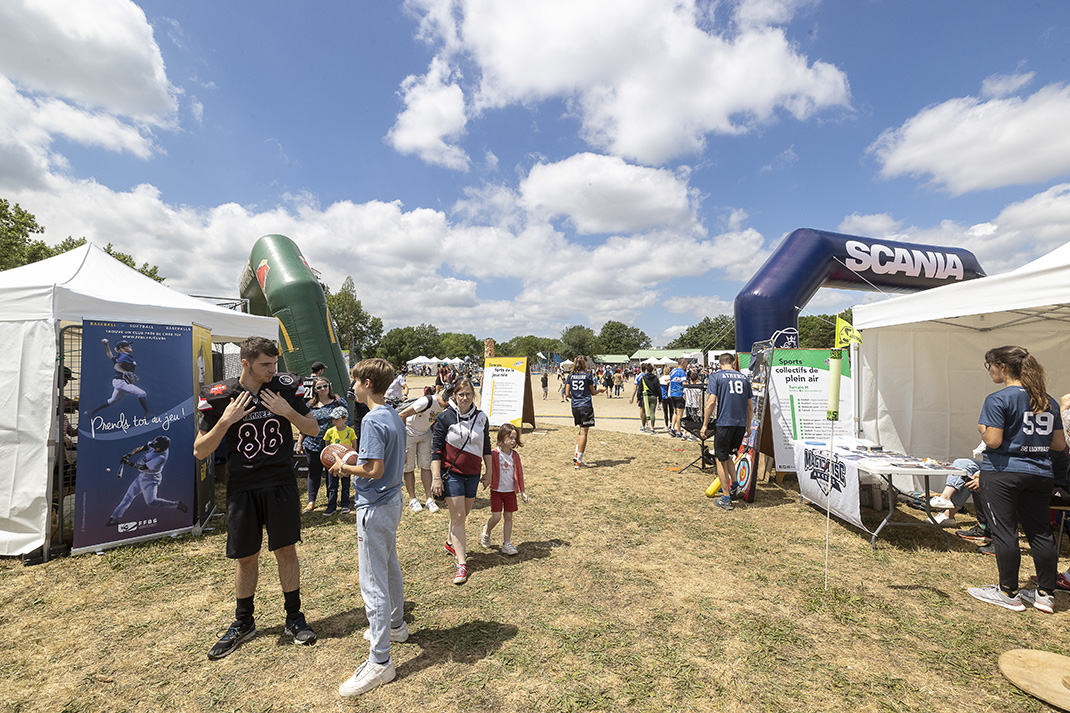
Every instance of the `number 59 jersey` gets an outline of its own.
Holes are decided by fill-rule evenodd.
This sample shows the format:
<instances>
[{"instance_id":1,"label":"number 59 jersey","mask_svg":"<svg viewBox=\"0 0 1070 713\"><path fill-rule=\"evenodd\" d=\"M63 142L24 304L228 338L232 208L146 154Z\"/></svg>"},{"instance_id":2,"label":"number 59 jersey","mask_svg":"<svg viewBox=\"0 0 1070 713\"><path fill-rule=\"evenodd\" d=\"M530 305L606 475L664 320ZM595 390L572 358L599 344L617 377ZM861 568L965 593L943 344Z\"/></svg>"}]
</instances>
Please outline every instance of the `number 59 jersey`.
<instances>
[{"instance_id":1,"label":"number 59 jersey","mask_svg":"<svg viewBox=\"0 0 1070 713\"><path fill-rule=\"evenodd\" d=\"M294 449L293 428L288 420L271 412L256 396L252 400L253 410L229 428L225 436L227 448L227 494L259 488L288 484L295 481L292 463ZM233 398L246 391L236 377L202 387L198 407L202 416L201 431L209 431L216 425ZM310 412L301 378L294 373L278 373L271 381L262 387L282 396L298 413L304 415Z\"/></svg>"}]
</instances>

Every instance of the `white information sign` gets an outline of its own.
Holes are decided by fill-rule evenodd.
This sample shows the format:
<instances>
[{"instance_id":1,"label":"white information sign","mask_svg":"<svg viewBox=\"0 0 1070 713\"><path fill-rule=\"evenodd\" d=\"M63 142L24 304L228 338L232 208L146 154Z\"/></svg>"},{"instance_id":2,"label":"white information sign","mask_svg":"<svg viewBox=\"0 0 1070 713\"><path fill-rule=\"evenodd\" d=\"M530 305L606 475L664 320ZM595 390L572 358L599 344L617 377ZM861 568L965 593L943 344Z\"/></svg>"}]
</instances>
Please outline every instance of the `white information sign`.
<instances>
[{"instance_id":1,"label":"white information sign","mask_svg":"<svg viewBox=\"0 0 1070 713\"><path fill-rule=\"evenodd\" d=\"M482 389L482 407L488 417L490 425L499 426L508 422L519 428L524 417L525 395L526 388L530 399L530 386L527 376L527 359L522 357L499 357L485 359L484 378Z\"/></svg>"},{"instance_id":2,"label":"white information sign","mask_svg":"<svg viewBox=\"0 0 1070 713\"><path fill-rule=\"evenodd\" d=\"M848 350L843 350L842 372L839 395L839 421L833 422L827 421L829 382L829 349L776 349L773 354L769 401L777 472L794 472L796 467L794 444L801 440L828 441L834 423L837 435L853 435L854 396Z\"/></svg>"}]
</instances>

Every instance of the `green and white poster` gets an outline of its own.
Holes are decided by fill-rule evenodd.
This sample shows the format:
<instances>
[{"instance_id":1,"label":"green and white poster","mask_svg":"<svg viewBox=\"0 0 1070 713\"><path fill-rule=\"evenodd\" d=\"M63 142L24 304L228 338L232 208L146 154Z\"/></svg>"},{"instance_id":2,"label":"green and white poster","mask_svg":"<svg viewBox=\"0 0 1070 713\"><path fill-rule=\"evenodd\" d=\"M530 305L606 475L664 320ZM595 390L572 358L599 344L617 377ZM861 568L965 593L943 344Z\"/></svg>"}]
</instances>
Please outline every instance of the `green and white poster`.
<instances>
[{"instance_id":1,"label":"green and white poster","mask_svg":"<svg viewBox=\"0 0 1070 713\"><path fill-rule=\"evenodd\" d=\"M777 471L795 472L795 442L801 440L828 441L834 424L836 434L844 436L853 435L852 427L855 411L849 350L844 350L839 397L839 420L833 423L827 420L829 382L829 349L778 349L773 352L769 400Z\"/></svg>"}]
</instances>

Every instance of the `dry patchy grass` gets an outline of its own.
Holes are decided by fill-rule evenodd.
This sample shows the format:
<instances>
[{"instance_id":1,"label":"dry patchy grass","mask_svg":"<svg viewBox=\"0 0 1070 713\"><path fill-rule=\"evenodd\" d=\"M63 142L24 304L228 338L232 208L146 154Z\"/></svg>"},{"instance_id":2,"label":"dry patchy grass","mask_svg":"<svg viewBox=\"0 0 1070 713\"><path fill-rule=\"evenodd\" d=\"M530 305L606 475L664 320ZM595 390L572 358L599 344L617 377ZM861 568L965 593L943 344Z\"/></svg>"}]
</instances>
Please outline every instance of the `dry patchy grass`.
<instances>
[{"instance_id":1,"label":"dry patchy grass","mask_svg":"<svg viewBox=\"0 0 1070 713\"><path fill-rule=\"evenodd\" d=\"M873 550L866 535L833 519L831 524L829 588L824 589L824 513L799 502L795 485L759 484L758 501L724 514L702 495L710 474L677 470L696 456L697 446L625 433L593 430L587 458L597 467L577 473L569 461L575 429L553 426L525 436L522 450L531 503L520 507L514 534L518 557L472 547L470 582L454 587L451 560L442 550L447 513L404 513L399 539L411 642L394 646L397 681L352 702L338 698L336 688L366 655L364 608L359 594L353 517L306 516L301 548L304 608L320 639L314 647L295 647L282 636L282 603L272 558L263 558L257 609L259 635L225 660L210 663L204 654L231 619L233 569L223 556L225 533L169 539L26 567L13 560L0 561L1 636L6 650L0 661L0 708L11 711L331 711L335 710L510 711L1045 711L1047 707L1020 693L997 673L996 658L1003 651L1024 646L1066 653L1067 595L1058 594L1056 615L1006 612L969 599L965 587L995 581L995 563L958 540L947 553L939 536L896 528ZM481 493L468 525L471 542L489 513L489 502Z\"/></svg>"}]
</instances>

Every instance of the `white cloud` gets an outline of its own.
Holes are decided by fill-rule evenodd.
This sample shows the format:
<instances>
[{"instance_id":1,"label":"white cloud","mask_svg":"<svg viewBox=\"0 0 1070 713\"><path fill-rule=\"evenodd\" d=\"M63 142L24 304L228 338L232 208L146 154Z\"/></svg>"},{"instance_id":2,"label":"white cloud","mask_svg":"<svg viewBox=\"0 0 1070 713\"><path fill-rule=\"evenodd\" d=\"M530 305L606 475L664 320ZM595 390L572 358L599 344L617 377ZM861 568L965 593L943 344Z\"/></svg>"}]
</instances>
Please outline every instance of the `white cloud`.
<instances>
[{"instance_id":1,"label":"white cloud","mask_svg":"<svg viewBox=\"0 0 1070 713\"><path fill-rule=\"evenodd\" d=\"M716 295L711 296L674 296L663 299L660 304L668 312L676 314L690 314L701 319L708 316L731 315L734 310L734 300L725 300Z\"/></svg>"},{"instance_id":2,"label":"white cloud","mask_svg":"<svg viewBox=\"0 0 1070 713\"><path fill-rule=\"evenodd\" d=\"M619 158L584 153L575 155L556 163L535 165L520 185L523 204L529 212L549 216L567 216L579 234L623 232L641 232L656 228L670 228L687 231L699 229L692 203L694 198L686 183L670 171L630 165Z\"/></svg>"},{"instance_id":3,"label":"white cloud","mask_svg":"<svg viewBox=\"0 0 1070 713\"><path fill-rule=\"evenodd\" d=\"M101 109L109 113L133 118L143 122L158 124L176 111L175 90L167 80L163 60L143 11L135 4L126 0L104 0L88 3L77 0L51 0L47 2L23 2L17 1L0 3L0 72L30 91L46 91L84 107Z\"/></svg>"},{"instance_id":4,"label":"white cloud","mask_svg":"<svg viewBox=\"0 0 1070 713\"><path fill-rule=\"evenodd\" d=\"M648 310L665 311L686 306L684 297L664 297L665 290L681 279L699 277L743 279L766 255L761 234L747 230L706 237L667 230L613 237L591 246L571 241L547 223L522 211L517 194L500 187L486 187L480 194L496 201L495 211L471 212L461 204L449 215L436 209L404 209L399 201L337 202L322 208L307 192L287 195L286 205L260 210L229 203L206 209L169 205L151 184L120 193L94 182L50 174L41 188L23 187L7 195L35 214L47 231L43 238L53 244L70 235L108 244L159 267L173 288L196 294L226 295L237 293L237 280L257 237L278 232L293 239L328 285L337 286L350 274L365 307L390 327L427 322L446 330L507 337L519 333L553 334L569 323L601 324L610 318L632 324Z\"/></svg>"},{"instance_id":5,"label":"white cloud","mask_svg":"<svg viewBox=\"0 0 1070 713\"><path fill-rule=\"evenodd\" d=\"M844 218L837 228L838 232L853 235L878 238L893 236L902 226L902 221L895 220L892 216L886 213L865 215L854 213Z\"/></svg>"},{"instance_id":6,"label":"white cloud","mask_svg":"<svg viewBox=\"0 0 1070 713\"><path fill-rule=\"evenodd\" d=\"M867 150L878 157L883 177L931 175L933 182L944 187L954 195L1011 185L1035 183L1070 174L1070 133L1066 130L1070 107L1070 85L1050 84L1025 99L1016 97L998 98L982 101L974 97L957 98L926 108L897 128L885 130Z\"/></svg>"},{"instance_id":7,"label":"white cloud","mask_svg":"<svg viewBox=\"0 0 1070 713\"><path fill-rule=\"evenodd\" d=\"M152 128L175 129L178 90L167 80L162 57L142 10L129 1L109 0L91 4L59 0L45 3L0 2L0 189L44 187L50 171L67 171L67 159L52 149L54 139L61 136L75 143L149 159L156 150Z\"/></svg>"},{"instance_id":8,"label":"white cloud","mask_svg":"<svg viewBox=\"0 0 1070 713\"><path fill-rule=\"evenodd\" d=\"M582 122L582 135L594 148L652 165L702 151L709 133L738 134L775 119L782 112L803 121L824 108L849 106L849 89L845 73L830 64L803 56L775 23L785 23L803 2L772 0L741 3L736 12L738 26L711 27L711 19L691 1L636 0L625 4L614 0L535 0L523 3L504 3L497 0L422 0L407 4L420 18L421 35L441 48L426 77L437 78L444 72L436 65L471 63L476 85L468 90L472 112L478 112L558 98L566 100ZM429 111L419 123L427 137L457 135L459 119L453 114L438 120ZM407 96L420 81L410 78L403 90ZM430 86L444 87L438 78Z\"/></svg>"},{"instance_id":9,"label":"white cloud","mask_svg":"<svg viewBox=\"0 0 1070 713\"><path fill-rule=\"evenodd\" d=\"M790 21L801 8L815 4L817 0L741 0L736 8L734 13L736 22L743 26L748 27L762 26L772 24L782 24Z\"/></svg>"},{"instance_id":10,"label":"white cloud","mask_svg":"<svg viewBox=\"0 0 1070 713\"><path fill-rule=\"evenodd\" d=\"M667 344L678 337L687 329L692 325L672 325L660 332L653 341L657 344Z\"/></svg>"},{"instance_id":11,"label":"white cloud","mask_svg":"<svg viewBox=\"0 0 1070 713\"><path fill-rule=\"evenodd\" d=\"M886 214L872 216L849 215L839 228L845 232L915 243L964 248L973 252L988 275L998 274L1021 266L1070 241L1070 183L1056 185L1021 201L1007 205L994 218L967 226L947 219L932 227L904 226L902 222Z\"/></svg>"},{"instance_id":12,"label":"white cloud","mask_svg":"<svg viewBox=\"0 0 1070 713\"><path fill-rule=\"evenodd\" d=\"M391 146L402 154L414 154L429 163L456 170L467 170L471 161L466 153L454 143L463 133L466 125L465 100L461 88L451 77L452 73L444 59L435 58L426 75L419 77L411 75L402 82L401 93L405 108L398 116L386 139Z\"/></svg>"},{"instance_id":13,"label":"white cloud","mask_svg":"<svg viewBox=\"0 0 1070 713\"><path fill-rule=\"evenodd\" d=\"M1036 73L1031 72L1022 74L1006 75L992 75L983 80L982 87L982 95L986 97L999 98L1011 95L1030 83L1034 77Z\"/></svg>"}]
</instances>

